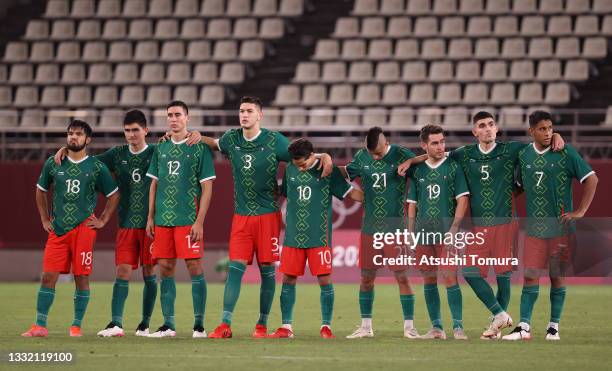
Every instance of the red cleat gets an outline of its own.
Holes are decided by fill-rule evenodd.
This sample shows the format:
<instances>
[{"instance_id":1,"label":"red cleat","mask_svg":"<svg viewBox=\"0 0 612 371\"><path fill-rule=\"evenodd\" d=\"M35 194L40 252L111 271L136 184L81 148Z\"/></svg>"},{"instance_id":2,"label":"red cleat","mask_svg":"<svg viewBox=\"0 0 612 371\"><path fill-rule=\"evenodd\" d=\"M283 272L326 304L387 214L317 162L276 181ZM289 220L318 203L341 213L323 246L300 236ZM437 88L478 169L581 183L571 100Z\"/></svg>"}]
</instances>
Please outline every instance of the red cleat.
<instances>
[{"instance_id":1,"label":"red cleat","mask_svg":"<svg viewBox=\"0 0 612 371\"><path fill-rule=\"evenodd\" d=\"M273 333L269 335L268 334L268 338L293 338L294 335L292 331L286 328L282 327L280 327Z\"/></svg>"},{"instance_id":2,"label":"red cleat","mask_svg":"<svg viewBox=\"0 0 612 371\"><path fill-rule=\"evenodd\" d=\"M267 327L263 325L257 324L253 333L252 332L252 337L255 338L267 338L268 336L267 331Z\"/></svg>"},{"instance_id":3,"label":"red cleat","mask_svg":"<svg viewBox=\"0 0 612 371\"><path fill-rule=\"evenodd\" d=\"M26 337L47 337L48 335L48 331L46 327L39 326L35 324L33 324L30 329L26 332L21 334L21 336Z\"/></svg>"},{"instance_id":4,"label":"red cleat","mask_svg":"<svg viewBox=\"0 0 612 371\"><path fill-rule=\"evenodd\" d=\"M81 328L78 326L71 326L69 330L69 333L70 337L82 337L82 335Z\"/></svg>"},{"instance_id":5,"label":"red cleat","mask_svg":"<svg viewBox=\"0 0 612 371\"><path fill-rule=\"evenodd\" d=\"M208 336L208 338L232 338L232 332L230 326L226 323L223 322L211 333Z\"/></svg>"},{"instance_id":6,"label":"red cleat","mask_svg":"<svg viewBox=\"0 0 612 371\"><path fill-rule=\"evenodd\" d=\"M321 327L320 334L322 338L328 339L332 339L336 338L333 334L330 327L326 325L325 325Z\"/></svg>"}]
</instances>

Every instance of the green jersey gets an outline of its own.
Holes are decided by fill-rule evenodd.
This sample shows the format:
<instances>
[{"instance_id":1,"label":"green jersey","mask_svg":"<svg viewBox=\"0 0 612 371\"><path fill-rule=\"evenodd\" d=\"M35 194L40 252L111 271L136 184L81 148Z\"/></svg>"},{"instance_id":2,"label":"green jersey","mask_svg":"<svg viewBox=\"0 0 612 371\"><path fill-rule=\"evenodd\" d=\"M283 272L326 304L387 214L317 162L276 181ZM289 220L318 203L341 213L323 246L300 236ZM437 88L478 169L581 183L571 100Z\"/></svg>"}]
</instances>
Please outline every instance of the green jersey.
<instances>
[{"instance_id":1,"label":"green jersey","mask_svg":"<svg viewBox=\"0 0 612 371\"><path fill-rule=\"evenodd\" d=\"M411 167L407 173L411 180L407 199L407 203L417 203L417 209L415 229L415 234L421 231L445 234L449 230L454 218L458 198L470 194L463 170L457 162L447 157L434 166L429 165L426 161ZM429 240L434 244L433 238Z\"/></svg>"},{"instance_id":2,"label":"green jersey","mask_svg":"<svg viewBox=\"0 0 612 371\"><path fill-rule=\"evenodd\" d=\"M155 150L155 145L146 145L142 150L137 153L133 153L129 145L123 145L114 147L95 157L102 161L114 175L119 187L120 196L119 211L119 224L120 228L146 228L148 209L148 197L151 179L145 176L150 164L151 158Z\"/></svg>"},{"instance_id":3,"label":"green jersey","mask_svg":"<svg viewBox=\"0 0 612 371\"><path fill-rule=\"evenodd\" d=\"M496 142L492 148L486 152L482 151L479 144L464 146L450 152L449 156L461 165L465 174L470 194L470 206L473 223L478 226L489 226L510 223L513 215L513 199L515 171L518 164L518 152L527 145L519 142Z\"/></svg>"},{"instance_id":4,"label":"green jersey","mask_svg":"<svg viewBox=\"0 0 612 371\"><path fill-rule=\"evenodd\" d=\"M155 197L155 224L161 226L182 226L194 224L196 218L201 194L201 182L214 179L215 175L211 150L205 145L201 143L189 146L185 143L187 139L177 142L171 140L158 144L153 154L149 168L146 175L158 181L157 189Z\"/></svg>"},{"instance_id":5,"label":"green jersey","mask_svg":"<svg viewBox=\"0 0 612 371\"><path fill-rule=\"evenodd\" d=\"M361 178L365 198L362 228L363 233L371 235L377 232L392 232L396 229L405 227L404 200L406 196L406 178L397 174L397 166L407 160L416 156L412 151L395 145L390 145L385 155L380 160L375 160L367 150L361 149L356 153L352 161L345 167L351 181L357 178Z\"/></svg>"},{"instance_id":6,"label":"green jersey","mask_svg":"<svg viewBox=\"0 0 612 371\"><path fill-rule=\"evenodd\" d=\"M289 162L290 158L288 151L289 140L278 132L263 129L253 138L248 140L244 137L242 129L233 129L226 132L218 141L219 150L229 158L232 168L234 184L234 209L236 214L247 216L258 215L275 212L279 209L277 198L277 176L279 161Z\"/></svg>"},{"instance_id":7,"label":"green jersey","mask_svg":"<svg viewBox=\"0 0 612 371\"><path fill-rule=\"evenodd\" d=\"M311 169L302 172L290 162L286 168L280 192L287 198L286 219L286 227L284 245L297 248L306 248L331 246L332 224L332 195L341 200L348 194L352 187L343 177L338 168L334 166L330 176L321 179L321 170L317 170L317 160Z\"/></svg>"},{"instance_id":8,"label":"green jersey","mask_svg":"<svg viewBox=\"0 0 612 371\"><path fill-rule=\"evenodd\" d=\"M56 235L63 235L76 227L94 213L97 202L97 192L103 193L107 198L119 190L107 166L93 157L87 156L76 162L66 156L60 165L56 165L52 156L45 163L36 186L45 193L53 183L53 194L51 218L54 231Z\"/></svg>"},{"instance_id":9,"label":"green jersey","mask_svg":"<svg viewBox=\"0 0 612 371\"><path fill-rule=\"evenodd\" d=\"M566 144L564 150L557 152L551 151L549 147L540 153L533 143L519 152L520 171L519 182L525 191L526 199L526 210L529 220L527 224L527 234L534 237L545 238L551 238L561 236L567 233L568 229L559 221L559 217L564 213L573 211L572 178L578 179L581 183L588 177L595 173L588 164L572 146Z\"/></svg>"}]
</instances>

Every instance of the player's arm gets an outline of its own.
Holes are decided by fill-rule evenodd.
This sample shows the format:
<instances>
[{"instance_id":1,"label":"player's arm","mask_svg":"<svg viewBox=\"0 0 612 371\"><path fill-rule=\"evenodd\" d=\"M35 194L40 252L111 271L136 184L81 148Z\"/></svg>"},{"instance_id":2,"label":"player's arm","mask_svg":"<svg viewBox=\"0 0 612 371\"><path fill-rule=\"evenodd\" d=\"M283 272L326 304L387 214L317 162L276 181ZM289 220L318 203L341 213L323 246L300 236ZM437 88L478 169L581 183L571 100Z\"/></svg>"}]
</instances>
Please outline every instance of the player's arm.
<instances>
[{"instance_id":1,"label":"player's arm","mask_svg":"<svg viewBox=\"0 0 612 371\"><path fill-rule=\"evenodd\" d=\"M595 194L598 183L598 176L593 172L591 176L590 174L584 181L584 189L581 201L579 207L574 211L566 213L562 215L562 219L565 223L573 219L578 219L583 217L586 213L591 204Z\"/></svg>"},{"instance_id":2,"label":"player's arm","mask_svg":"<svg viewBox=\"0 0 612 371\"><path fill-rule=\"evenodd\" d=\"M58 149L53 158L55 163L55 164L60 165L63 159L66 157L67 153L67 148L64 146Z\"/></svg>"},{"instance_id":3,"label":"player's arm","mask_svg":"<svg viewBox=\"0 0 612 371\"><path fill-rule=\"evenodd\" d=\"M158 180L152 177L151 181L149 193L148 206L149 206L147 219L146 230L147 235L151 238L153 238L154 234L155 204L156 192L158 184Z\"/></svg>"},{"instance_id":4,"label":"player's arm","mask_svg":"<svg viewBox=\"0 0 612 371\"><path fill-rule=\"evenodd\" d=\"M408 202L408 231L413 234L415 227L415 221L417 209L417 205L416 202Z\"/></svg>"},{"instance_id":5,"label":"player's arm","mask_svg":"<svg viewBox=\"0 0 612 371\"><path fill-rule=\"evenodd\" d=\"M453 221L451 225L450 232L454 234L458 231L461 224L466 213L467 209L469 205L469 195L462 195L457 198L457 204Z\"/></svg>"},{"instance_id":6,"label":"player's arm","mask_svg":"<svg viewBox=\"0 0 612 371\"><path fill-rule=\"evenodd\" d=\"M565 141L559 133L554 133L552 137L551 143L551 147L553 151L554 152L558 152L564 149L565 145Z\"/></svg>"},{"instance_id":7,"label":"player's arm","mask_svg":"<svg viewBox=\"0 0 612 371\"><path fill-rule=\"evenodd\" d=\"M106 202L105 207L100 217L95 217L95 215L90 219L88 221L86 225L91 228L96 229L100 229L104 227L110 220L116 209L119 203L120 197L119 193L120 192L116 191L108 196Z\"/></svg>"},{"instance_id":8,"label":"player's arm","mask_svg":"<svg viewBox=\"0 0 612 371\"><path fill-rule=\"evenodd\" d=\"M346 168L346 166L338 166L338 168L342 175L345 179L349 179L350 181L350 178Z\"/></svg>"},{"instance_id":9,"label":"player's arm","mask_svg":"<svg viewBox=\"0 0 612 371\"><path fill-rule=\"evenodd\" d=\"M333 162L331 157L329 154L325 153L315 153L315 158L319 159L319 164L317 168L318 170L322 169L321 175L322 179L330 175L332 171L333 166Z\"/></svg>"},{"instance_id":10,"label":"player's arm","mask_svg":"<svg viewBox=\"0 0 612 371\"><path fill-rule=\"evenodd\" d=\"M427 159L427 155L423 153L423 155L416 156L405 161L401 164L398 166L398 170L397 171L400 176L405 176L410 166L418 164L423 162Z\"/></svg>"},{"instance_id":11,"label":"player's arm","mask_svg":"<svg viewBox=\"0 0 612 371\"><path fill-rule=\"evenodd\" d=\"M216 151L220 150L218 143L219 140L217 139L211 138L213 137L202 136L201 138L201 142L207 145L211 150Z\"/></svg>"},{"instance_id":12,"label":"player's arm","mask_svg":"<svg viewBox=\"0 0 612 371\"><path fill-rule=\"evenodd\" d=\"M192 241L198 241L202 239L203 235L203 225L205 217L211 201L212 195L212 191L213 181L214 180L211 179L200 182L201 192L201 197L200 197L198 213L195 221L191 229L190 233L190 237Z\"/></svg>"},{"instance_id":13,"label":"player's arm","mask_svg":"<svg viewBox=\"0 0 612 371\"><path fill-rule=\"evenodd\" d=\"M47 233L53 232L53 227L51 223L48 206L47 192L37 187L36 192L36 203L39 214L43 228Z\"/></svg>"}]
</instances>

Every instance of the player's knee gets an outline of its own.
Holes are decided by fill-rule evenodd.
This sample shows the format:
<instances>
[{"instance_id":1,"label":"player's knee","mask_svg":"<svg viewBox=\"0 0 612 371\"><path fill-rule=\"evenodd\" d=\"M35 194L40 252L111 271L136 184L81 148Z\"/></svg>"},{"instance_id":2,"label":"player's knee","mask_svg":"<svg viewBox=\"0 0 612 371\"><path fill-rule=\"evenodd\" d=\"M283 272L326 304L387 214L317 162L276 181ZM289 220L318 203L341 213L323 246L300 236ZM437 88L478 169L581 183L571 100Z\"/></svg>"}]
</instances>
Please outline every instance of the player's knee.
<instances>
[{"instance_id":1,"label":"player's knee","mask_svg":"<svg viewBox=\"0 0 612 371\"><path fill-rule=\"evenodd\" d=\"M74 276L75 284L76 288L79 290L89 290L89 277L85 275L82 275L78 276Z\"/></svg>"},{"instance_id":2,"label":"player's knee","mask_svg":"<svg viewBox=\"0 0 612 371\"><path fill-rule=\"evenodd\" d=\"M409 286L409 283L408 278L405 273L401 272L403 273L397 273L395 274L395 278L399 286Z\"/></svg>"},{"instance_id":3,"label":"player's knee","mask_svg":"<svg viewBox=\"0 0 612 371\"><path fill-rule=\"evenodd\" d=\"M48 288L54 288L58 278L58 274L53 272L45 272L42 274L41 281L41 285Z\"/></svg>"},{"instance_id":4,"label":"player's knee","mask_svg":"<svg viewBox=\"0 0 612 371\"><path fill-rule=\"evenodd\" d=\"M295 285L297 281L297 277L296 276L292 276L288 275L285 274L283 277L283 284Z\"/></svg>"},{"instance_id":5,"label":"player's knee","mask_svg":"<svg viewBox=\"0 0 612 371\"><path fill-rule=\"evenodd\" d=\"M191 276L194 276L203 274L203 270L202 266L201 261L200 259L190 259L185 261L187 266L187 268Z\"/></svg>"},{"instance_id":6,"label":"player's knee","mask_svg":"<svg viewBox=\"0 0 612 371\"><path fill-rule=\"evenodd\" d=\"M129 280L131 275L132 269L130 265L120 264L122 265L117 266L116 273L116 277L123 280Z\"/></svg>"},{"instance_id":7,"label":"player's knee","mask_svg":"<svg viewBox=\"0 0 612 371\"><path fill-rule=\"evenodd\" d=\"M449 287L453 286L457 284L457 278L454 274L448 273L443 273L441 276L443 284L447 287Z\"/></svg>"},{"instance_id":8,"label":"player's knee","mask_svg":"<svg viewBox=\"0 0 612 371\"><path fill-rule=\"evenodd\" d=\"M423 272L422 277L423 275L424 284L437 284L437 277L436 272L429 272L425 271L427 272Z\"/></svg>"},{"instance_id":9,"label":"player's knee","mask_svg":"<svg viewBox=\"0 0 612 371\"><path fill-rule=\"evenodd\" d=\"M563 287L564 285L564 281L563 277L550 277L551 285L551 287L556 288Z\"/></svg>"},{"instance_id":10,"label":"player's knee","mask_svg":"<svg viewBox=\"0 0 612 371\"><path fill-rule=\"evenodd\" d=\"M369 280L364 280L363 277L360 286L360 291L368 292L373 290L374 288L374 281L373 279Z\"/></svg>"},{"instance_id":11,"label":"player's knee","mask_svg":"<svg viewBox=\"0 0 612 371\"><path fill-rule=\"evenodd\" d=\"M331 275L327 274L325 275L323 275L317 276L319 284L320 285L322 286L332 284Z\"/></svg>"},{"instance_id":12,"label":"player's knee","mask_svg":"<svg viewBox=\"0 0 612 371\"><path fill-rule=\"evenodd\" d=\"M155 267L152 265L144 265L142 268L143 277L147 277L152 275L155 274Z\"/></svg>"},{"instance_id":13,"label":"player's knee","mask_svg":"<svg viewBox=\"0 0 612 371\"><path fill-rule=\"evenodd\" d=\"M524 272L524 281L526 285L533 285L539 283L540 274L538 270L529 268L526 268Z\"/></svg>"}]
</instances>

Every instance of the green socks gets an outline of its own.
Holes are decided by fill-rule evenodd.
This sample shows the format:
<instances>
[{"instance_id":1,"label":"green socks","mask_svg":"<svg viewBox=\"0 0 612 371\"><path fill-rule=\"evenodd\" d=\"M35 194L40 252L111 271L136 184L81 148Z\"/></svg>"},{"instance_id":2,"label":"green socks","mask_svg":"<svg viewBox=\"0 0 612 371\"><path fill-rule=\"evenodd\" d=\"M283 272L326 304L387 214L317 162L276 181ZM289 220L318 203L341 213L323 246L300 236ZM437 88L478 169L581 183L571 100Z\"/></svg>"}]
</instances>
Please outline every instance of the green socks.
<instances>
[{"instance_id":1,"label":"green socks","mask_svg":"<svg viewBox=\"0 0 612 371\"><path fill-rule=\"evenodd\" d=\"M503 311L501 306L498 302L496 297L494 294L492 289L485 279L481 277L479 269L476 267L468 267L463 269L463 273L464 277L479 299L487 308L494 315L501 313Z\"/></svg>"},{"instance_id":2,"label":"green socks","mask_svg":"<svg viewBox=\"0 0 612 371\"><path fill-rule=\"evenodd\" d=\"M175 280L173 276L169 277L162 278L160 286L160 294L162 312L164 319L164 325L167 326L173 330L175 330L175 318L174 307L176 295L176 285Z\"/></svg>"},{"instance_id":3,"label":"green socks","mask_svg":"<svg viewBox=\"0 0 612 371\"><path fill-rule=\"evenodd\" d=\"M36 308L37 312L36 321L36 325L44 327L48 326L47 325L47 319L50 308L54 300L55 293L55 289L40 286L37 297L37 304Z\"/></svg>"},{"instance_id":4,"label":"green socks","mask_svg":"<svg viewBox=\"0 0 612 371\"><path fill-rule=\"evenodd\" d=\"M111 307L111 312L112 316L111 319L114 324L120 327L123 327L122 322L122 317L123 315L125 302L127 298L129 290L129 281L118 278L117 277L113 286L112 298Z\"/></svg>"},{"instance_id":5,"label":"green socks","mask_svg":"<svg viewBox=\"0 0 612 371\"><path fill-rule=\"evenodd\" d=\"M76 289L74 297L74 319L71 326L76 326L80 327L86 311L90 296L90 290L80 290Z\"/></svg>"},{"instance_id":6,"label":"green socks","mask_svg":"<svg viewBox=\"0 0 612 371\"><path fill-rule=\"evenodd\" d=\"M296 286L294 285L283 283L281 291L280 302L282 320L282 324L292 324L293 314L293 309L296 299Z\"/></svg>"},{"instance_id":7,"label":"green socks","mask_svg":"<svg viewBox=\"0 0 612 371\"><path fill-rule=\"evenodd\" d=\"M242 263L230 261L228 268L228 273L225 285L224 291L223 308L222 321L230 326L233 312L240 294L241 284L242 277L246 269L246 265L242 264Z\"/></svg>"},{"instance_id":8,"label":"green socks","mask_svg":"<svg viewBox=\"0 0 612 371\"><path fill-rule=\"evenodd\" d=\"M511 272L506 272L496 276L497 284L497 292L496 296L497 300L501 307L503 311L507 311L508 306L510 302L511 292Z\"/></svg>"},{"instance_id":9,"label":"green socks","mask_svg":"<svg viewBox=\"0 0 612 371\"><path fill-rule=\"evenodd\" d=\"M275 268L272 264L271 266L260 266L261 283L260 290L260 315L259 319L257 323L259 325L267 326L267 322L274 298L276 281L275 283Z\"/></svg>"},{"instance_id":10,"label":"green socks","mask_svg":"<svg viewBox=\"0 0 612 371\"><path fill-rule=\"evenodd\" d=\"M437 328L442 329L443 327L441 319L440 306L440 298L438 289L437 284L424 284L424 296L429 316L433 326Z\"/></svg>"},{"instance_id":11,"label":"green socks","mask_svg":"<svg viewBox=\"0 0 612 371\"><path fill-rule=\"evenodd\" d=\"M458 284L447 288L447 298L451 313L453 324L453 328L463 328L462 321L462 295L461 290Z\"/></svg>"},{"instance_id":12,"label":"green socks","mask_svg":"<svg viewBox=\"0 0 612 371\"><path fill-rule=\"evenodd\" d=\"M374 299L374 290L370 291L359 291L359 302L361 318L372 318L372 311Z\"/></svg>"},{"instance_id":13,"label":"green socks","mask_svg":"<svg viewBox=\"0 0 612 371\"><path fill-rule=\"evenodd\" d=\"M327 285L321 285L320 288L321 289L320 296L320 301L322 317L322 325L331 326L331 322L333 313L334 299L334 289L332 284Z\"/></svg>"},{"instance_id":14,"label":"green socks","mask_svg":"<svg viewBox=\"0 0 612 371\"><path fill-rule=\"evenodd\" d=\"M530 324L531 319L534 306L539 294L539 285L534 285L530 286L523 286L520 302L520 321L525 323Z\"/></svg>"},{"instance_id":15,"label":"green socks","mask_svg":"<svg viewBox=\"0 0 612 371\"><path fill-rule=\"evenodd\" d=\"M142 306L142 323L149 327L150 320L154 307L156 299L157 294L157 290L156 275L149 276L144 276L144 284Z\"/></svg>"},{"instance_id":16,"label":"green socks","mask_svg":"<svg viewBox=\"0 0 612 371\"><path fill-rule=\"evenodd\" d=\"M403 317L404 320L412 320L414 319L414 315L415 295L413 294L408 294L404 295L400 294L400 302L402 307Z\"/></svg>"},{"instance_id":17,"label":"green socks","mask_svg":"<svg viewBox=\"0 0 612 371\"><path fill-rule=\"evenodd\" d=\"M550 318L550 322L559 323L561 316L564 304L566 293L566 288L564 287L555 288L551 287L550 292L551 314Z\"/></svg>"},{"instance_id":18,"label":"green socks","mask_svg":"<svg viewBox=\"0 0 612 371\"><path fill-rule=\"evenodd\" d=\"M194 315L194 328L204 327L204 318L207 295L207 287L205 279L203 274L199 274L201 275L191 276L192 288L192 295Z\"/></svg>"}]
</instances>

